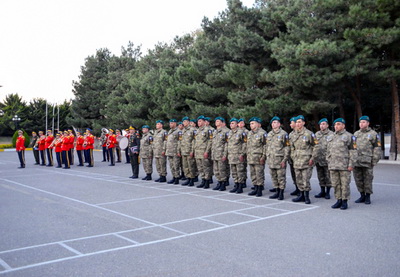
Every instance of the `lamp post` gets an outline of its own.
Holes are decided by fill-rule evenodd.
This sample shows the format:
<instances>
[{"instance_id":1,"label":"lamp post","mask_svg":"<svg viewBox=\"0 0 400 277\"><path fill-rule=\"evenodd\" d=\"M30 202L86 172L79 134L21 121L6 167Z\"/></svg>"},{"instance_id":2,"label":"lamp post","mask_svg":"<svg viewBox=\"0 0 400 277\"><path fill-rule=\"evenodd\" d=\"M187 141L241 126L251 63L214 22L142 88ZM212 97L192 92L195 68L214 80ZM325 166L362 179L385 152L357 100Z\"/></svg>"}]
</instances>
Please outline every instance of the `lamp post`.
<instances>
[{"instance_id":1,"label":"lamp post","mask_svg":"<svg viewBox=\"0 0 400 277\"><path fill-rule=\"evenodd\" d=\"M19 115L14 115L13 119L12 117L12 121L13 121L15 125L15 129L17 130L18 128L18 124L20 120L21 122L21 118L19 117L17 116Z\"/></svg>"}]
</instances>

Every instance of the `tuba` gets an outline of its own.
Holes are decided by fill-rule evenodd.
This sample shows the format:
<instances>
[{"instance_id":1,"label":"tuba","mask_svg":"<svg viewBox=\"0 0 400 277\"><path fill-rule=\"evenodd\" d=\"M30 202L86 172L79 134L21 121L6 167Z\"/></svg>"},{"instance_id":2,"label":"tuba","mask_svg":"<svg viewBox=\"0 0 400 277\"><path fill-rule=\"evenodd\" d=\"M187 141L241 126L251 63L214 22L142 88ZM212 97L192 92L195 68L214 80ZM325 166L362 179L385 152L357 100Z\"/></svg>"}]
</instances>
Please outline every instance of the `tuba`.
<instances>
[{"instance_id":1,"label":"tuba","mask_svg":"<svg viewBox=\"0 0 400 277\"><path fill-rule=\"evenodd\" d=\"M101 146L106 142L107 138L104 136L109 133L109 130L105 128L102 128L101 130L100 145Z\"/></svg>"}]
</instances>

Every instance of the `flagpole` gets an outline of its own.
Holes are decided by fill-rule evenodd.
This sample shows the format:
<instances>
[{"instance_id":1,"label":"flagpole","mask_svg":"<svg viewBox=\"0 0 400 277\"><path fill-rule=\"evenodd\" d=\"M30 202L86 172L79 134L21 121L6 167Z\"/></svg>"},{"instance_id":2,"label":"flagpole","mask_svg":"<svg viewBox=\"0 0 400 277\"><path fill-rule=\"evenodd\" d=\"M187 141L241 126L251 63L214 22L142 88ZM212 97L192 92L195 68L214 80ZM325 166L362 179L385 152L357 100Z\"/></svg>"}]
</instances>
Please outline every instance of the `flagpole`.
<instances>
[{"instance_id":1,"label":"flagpole","mask_svg":"<svg viewBox=\"0 0 400 277\"><path fill-rule=\"evenodd\" d=\"M48 127L48 104L46 99L46 115L45 120L46 118L45 129L45 133L47 133Z\"/></svg>"},{"instance_id":2,"label":"flagpole","mask_svg":"<svg viewBox=\"0 0 400 277\"><path fill-rule=\"evenodd\" d=\"M53 105L53 109L52 122L52 131L54 135L54 124L55 118L54 120L55 110L55 105Z\"/></svg>"},{"instance_id":3,"label":"flagpole","mask_svg":"<svg viewBox=\"0 0 400 277\"><path fill-rule=\"evenodd\" d=\"M57 128L60 133L59 120L59 105L57 105L58 111L58 119Z\"/></svg>"}]
</instances>

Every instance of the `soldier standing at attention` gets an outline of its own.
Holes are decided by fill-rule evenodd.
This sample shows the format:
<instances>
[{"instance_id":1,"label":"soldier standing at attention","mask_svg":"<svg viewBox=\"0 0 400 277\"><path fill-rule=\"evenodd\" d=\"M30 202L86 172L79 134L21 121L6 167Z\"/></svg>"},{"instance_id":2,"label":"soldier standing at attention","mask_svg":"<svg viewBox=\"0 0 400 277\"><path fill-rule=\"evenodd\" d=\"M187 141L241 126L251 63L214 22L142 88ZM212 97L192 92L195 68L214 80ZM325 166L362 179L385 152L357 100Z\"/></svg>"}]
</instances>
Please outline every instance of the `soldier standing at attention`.
<instances>
[{"instance_id":1,"label":"soldier standing at attention","mask_svg":"<svg viewBox=\"0 0 400 277\"><path fill-rule=\"evenodd\" d=\"M139 163L140 143L140 138L134 127L130 126L129 128L128 145L127 150L128 148L130 159L129 159L131 166L132 172L132 176L129 178L136 179L137 179L139 174Z\"/></svg>"},{"instance_id":2,"label":"soldier standing at attention","mask_svg":"<svg viewBox=\"0 0 400 277\"><path fill-rule=\"evenodd\" d=\"M32 134L32 138L29 147L32 147L33 151L33 153L35 161L35 165L39 165L40 164L39 153L38 147L37 143L38 139L37 133L33 131Z\"/></svg>"},{"instance_id":3,"label":"soldier standing at attention","mask_svg":"<svg viewBox=\"0 0 400 277\"><path fill-rule=\"evenodd\" d=\"M214 174L217 180L217 185L212 189L215 190L225 191L228 184L229 176L229 166L227 158L228 153L227 142L228 138L229 130L225 125L225 119L221 117L217 117L215 120L216 131L215 129L212 140L211 157L213 161L213 168Z\"/></svg>"},{"instance_id":4,"label":"soldier standing at attention","mask_svg":"<svg viewBox=\"0 0 400 277\"><path fill-rule=\"evenodd\" d=\"M54 145L55 147L55 152L57 163L58 164L56 168L62 168L62 140L61 133L57 133L56 136L56 141Z\"/></svg>"},{"instance_id":5,"label":"soldier standing at attention","mask_svg":"<svg viewBox=\"0 0 400 277\"><path fill-rule=\"evenodd\" d=\"M212 134L210 134L210 128L205 126L205 117L202 115L197 118L197 122L199 127L196 131L194 142L194 152L196 161L197 169L199 170L200 176L202 179L201 184L196 187L198 188L205 188L205 189L209 188L210 180L212 176L211 152L212 140Z\"/></svg>"},{"instance_id":6,"label":"soldier standing at attention","mask_svg":"<svg viewBox=\"0 0 400 277\"><path fill-rule=\"evenodd\" d=\"M314 147L318 142L315 136L312 132L305 128L305 120L304 116L300 115L296 119L296 127L295 132L292 137L290 141L291 149L291 155L295 171L297 184L300 194L297 198L292 199L293 202L297 202L304 201L306 205L311 203L309 197L309 192L311 189L310 178L311 180L313 166L313 162L315 155Z\"/></svg>"},{"instance_id":7,"label":"soldier standing at attention","mask_svg":"<svg viewBox=\"0 0 400 277\"><path fill-rule=\"evenodd\" d=\"M179 179L183 181L187 180L186 179L186 177L185 177L182 165L182 158L181 156L180 158L178 154L179 159L179 163L180 177ZM182 122L178 122L178 135L180 138L180 134L181 135L184 128L184 126ZM179 146L179 142L178 140L178 144Z\"/></svg>"},{"instance_id":8,"label":"soldier standing at attention","mask_svg":"<svg viewBox=\"0 0 400 277\"><path fill-rule=\"evenodd\" d=\"M171 172L173 178L169 181L166 183L171 184L179 184L180 172L180 162L181 158L178 155L179 131L180 132L177 126L177 120L175 119L170 119L169 124L170 129L167 135L167 137L165 147L165 151L164 149L165 154L168 158L169 163Z\"/></svg>"},{"instance_id":9,"label":"soldier standing at attention","mask_svg":"<svg viewBox=\"0 0 400 277\"><path fill-rule=\"evenodd\" d=\"M244 164L245 162L246 146L247 134L242 130L238 126L238 119L232 118L230 121L230 131L228 135L227 150L228 148L228 160L230 167L231 174L234 180L235 186L230 192L242 193L246 180L245 168Z\"/></svg>"},{"instance_id":10,"label":"soldier standing at attention","mask_svg":"<svg viewBox=\"0 0 400 277\"><path fill-rule=\"evenodd\" d=\"M182 120L184 128L180 135L180 139L178 145L178 155L182 157L182 164L185 175L187 179L185 183L182 184L182 186L193 186L195 178L196 171L194 155L193 142L195 134L195 129L192 127L190 125L189 117L184 117Z\"/></svg>"},{"instance_id":11,"label":"soldier standing at attention","mask_svg":"<svg viewBox=\"0 0 400 277\"><path fill-rule=\"evenodd\" d=\"M319 183L321 188L321 192L314 197L321 198L330 199L330 195L331 183L328 165L326 158L328 140L331 139L334 133L329 128L328 119L324 118L319 121L320 130L315 135L318 141L317 149L315 159L315 161Z\"/></svg>"},{"instance_id":12,"label":"soldier standing at attention","mask_svg":"<svg viewBox=\"0 0 400 277\"><path fill-rule=\"evenodd\" d=\"M142 178L142 180L148 180L146 181L152 180L152 176L153 166L152 167L153 159L153 147L152 149L153 138L152 134L149 131L150 127L147 125L143 125L142 127L142 131L143 135L140 141L141 150L140 148L139 156L142 162L144 170L146 174L146 177Z\"/></svg>"},{"instance_id":13,"label":"soldier standing at attention","mask_svg":"<svg viewBox=\"0 0 400 277\"><path fill-rule=\"evenodd\" d=\"M70 165L74 165L74 147L75 137L73 133L73 130L70 129L68 130L69 134L69 149L68 153L69 157Z\"/></svg>"},{"instance_id":14,"label":"soldier standing at attention","mask_svg":"<svg viewBox=\"0 0 400 277\"><path fill-rule=\"evenodd\" d=\"M288 162L289 164L291 175L292 180L295 187L295 190L289 194L293 196L296 195L298 196L300 193L300 192L297 186L295 170L293 165L293 161L290 154ZM290 127L292 130L289 134L289 142L295 133L296 125L296 117L292 117L290 120Z\"/></svg>"},{"instance_id":15,"label":"soldier standing at attention","mask_svg":"<svg viewBox=\"0 0 400 277\"><path fill-rule=\"evenodd\" d=\"M18 155L20 163L20 167L17 168L25 168L25 138L23 135L23 131L19 130L18 131L18 136L16 140L16 151Z\"/></svg>"},{"instance_id":16,"label":"soldier standing at attention","mask_svg":"<svg viewBox=\"0 0 400 277\"><path fill-rule=\"evenodd\" d=\"M70 163L68 154L69 148L69 135L68 131L65 130L64 133L62 140L61 148L62 152L62 162L64 165L64 169L69 169L70 167Z\"/></svg>"},{"instance_id":17,"label":"soldier standing at attention","mask_svg":"<svg viewBox=\"0 0 400 277\"><path fill-rule=\"evenodd\" d=\"M348 204L347 202L350 198L350 184L351 174L356 158L357 151L356 150L356 138L350 133L345 130L345 121L343 118L339 118L334 121L335 132L331 139L328 139L327 157L330 176L335 193L335 197L338 201L331 207L335 209L339 208L343 210L348 209Z\"/></svg>"},{"instance_id":18,"label":"soldier standing at attention","mask_svg":"<svg viewBox=\"0 0 400 277\"><path fill-rule=\"evenodd\" d=\"M272 131L268 132L266 143L266 149L267 159L270 171L273 186L276 190L276 193L269 197L271 199L284 200L284 192L286 185L286 163L288 160L290 152L289 136L281 127L280 117L275 116L271 119L270 123L272 127Z\"/></svg>"},{"instance_id":19,"label":"soldier standing at attention","mask_svg":"<svg viewBox=\"0 0 400 277\"><path fill-rule=\"evenodd\" d=\"M154 141L152 146L153 148L153 155L155 159L156 167L157 171L159 175L159 178L154 181L156 182L166 182L167 169L166 168L166 160L165 151L166 145L167 133L165 129L163 129L164 122L161 120L157 120L156 123L156 130L154 133Z\"/></svg>"},{"instance_id":20,"label":"soldier standing at attention","mask_svg":"<svg viewBox=\"0 0 400 277\"><path fill-rule=\"evenodd\" d=\"M107 147L109 154L110 159L110 163L109 166L115 166L115 151L116 143L117 143L115 134L113 129L109 129L109 134L107 142Z\"/></svg>"},{"instance_id":21,"label":"soldier standing at attention","mask_svg":"<svg viewBox=\"0 0 400 277\"><path fill-rule=\"evenodd\" d=\"M118 129L116 129L116 134L117 144L116 142L115 150L117 158L116 163L121 163L122 157L121 152L122 152L118 142L118 138L119 140L121 136L122 137L121 131Z\"/></svg>"},{"instance_id":22,"label":"soldier standing at attention","mask_svg":"<svg viewBox=\"0 0 400 277\"><path fill-rule=\"evenodd\" d=\"M241 117L238 121L238 128L243 132L245 143L247 142L247 138L249 130L245 127L245 120L242 118ZM246 188L247 172L247 163L246 152L245 154L244 161L243 166L244 166L243 170L245 175L245 179L243 184L243 188Z\"/></svg>"},{"instance_id":23,"label":"soldier standing at attention","mask_svg":"<svg viewBox=\"0 0 400 277\"><path fill-rule=\"evenodd\" d=\"M250 124L250 130L248 134L247 141L247 161L250 168L250 174L254 190L247 195L255 195L258 197L262 196L262 189L264 185L265 177L266 146L265 148L267 134L261 127L261 119L257 117L253 117L249 120Z\"/></svg>"},{"instance_id":24,"label":"soldier standing at attention","mask_svg":"<svg viewBox=\"0 0 400 277\"><path fill-rule=\"evenodd\" d=\"M47 133L47 135L45 141L45 147L48 160L47 168L48 167L52 167L53 165L53 150L52 146L51 146L54 139L54 137L52 133L52 130L48 130Z\"/></svg>"},{"instance_id":25,"label":"soldier standing at attention","mask_svg":"<svg viewBox=\"0 0 400 277\"><path fill-rule=\"evenodd\" d=\"M94 165L93 151L94 149L94 137L91 133L92 129L88 128L86 130L86 138L84 144L85 149L86 147L86 155L88 164L87 167L93 167Z\"/></svg>"},{"instance_id":26,"label":"soldier standing at attention","mask_svg":"<svg viewBox=\"0 0 400 277\"><path fill-rule=\"evenodd\" d=\"M357 146L358 158L354 168L353 174L357 188L361 195L360 198L354 202L359 203L371 204L370 196L373 192L372 186L373 178L373 167L377 164L381 157L382 152L381 147L381 143L379 135L373 130L369 126L370 122L370 118L367 116L362 116L359 120L359 124L360 130L356 131L354 135L357 141Z\"/></svg>"},{"instance_id":27,"label":"soldier standing at attention","mask_svg":"<svg viewBox=\"0 0 400 277\"><path fill-rule=\"evenodd\" d=\"M76 138L75 147L78 158L79 163L78 166L84 166L83 161L83 156L82 151L83 153L83 147L84 139L80 132L78 130L76 133Z\"/></svg>"},{"instance_id":28,"label":"soldier standing at attention","mask_svg":"<svg viewBox=\"0 0 400 277\"><path fill-rule=\"evenodd\" d=\"M45 153L46 149L45 146L45 142L46 136L45 136L43 131L39 131L38 147L41 160L41 166L45 166L46 164L46 157Z\"/></svg>"}]
</instances>

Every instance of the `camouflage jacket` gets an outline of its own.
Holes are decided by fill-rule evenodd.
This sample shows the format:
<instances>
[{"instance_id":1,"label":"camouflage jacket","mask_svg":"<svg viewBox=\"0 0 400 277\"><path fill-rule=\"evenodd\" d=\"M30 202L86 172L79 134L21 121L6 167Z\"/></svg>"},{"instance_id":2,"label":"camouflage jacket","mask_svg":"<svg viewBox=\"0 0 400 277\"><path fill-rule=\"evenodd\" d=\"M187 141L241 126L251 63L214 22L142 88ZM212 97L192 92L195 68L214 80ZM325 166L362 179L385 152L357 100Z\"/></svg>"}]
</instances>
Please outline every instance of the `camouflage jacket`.
<instances>
[{"instance_id":1,"label":"camouflage jacket","mask_svg":"<svg viewBox=\"0 0 400 277\"><path fill-rule=\"evenodd\" d=\"M382 154L381 145L381 141L379 135L369 127L364 130L361 129L355 132L354 136L356 137L357 145L357 151L358 155L356 164L354 165L357 167L366 167L370 168L376 165L380 159Z\"/></svg>"},{"instance_id":2,"label":"camouflage jacket","mask_svg":"<svg viewBox=\"0 0 400 277\"><path fill-rule=\"evenodd\" d=\"M268 133L266 141L266 153L268 164L270 168L277 169L281 168L281 164L282 162L286 163L288 160L290 152L289 135L282 129L280 128L276 131L273 130Z\"/></svg>"},{"instance_id":3,"label":"camouflage jacket","mask_svg":"<svg viewBox=\"0 0 400 277\"><path fill-rule=\"evenodd\" d=\"M183 156L188 156L191 154L189 153L194 153L193 146L193 142L195 134L196 129L192 127L188 126L189 127L185 127L182 131L179 132L178 152L179 153Z\"/></svg>"},{"instance_id":4,"label":"camouflage jacket","mask_svg":"<svg viewBox=\"0 0 400 277\"><path fill-rule=\"evenodd\" d=\"M145 134L144 133L140 141L140 152L139 156L142 158L152 158L153 156L153 150L152 146L153 140L153 135L149 132Z\"/></svg>"},{"instance_id":5,"label":"camouflage jacket","mask_svg":"<svg viewBox=\"0 0 400 277\"><path fill-rule=\"evenodd\" d=\"M350 133L345 130L341 130L343 131L333 133L335 134L328 139L327 138L328 143L327 150L327 156L328 166L329 170L348 170L348 167L354 167L356 160L356 156L357 154L356 149L357 147L356 142L356 138Z\"/></svg>"},{"instance_id":6,"label":"camouflage jacket","mask_svg":"<svg viewBox=\"0 0 400 277\"><path fill-rule=\"evenodd\" d=\"M220 160L224 157L227 157L228 152L227 143L228 138L228 134L230 130L226 127L221 127L223 128L216 129L213 134L212 142L211 155L212 160Z\"/></svg>"},{"instance_id":7,"label":"camouflage jacket","mask_svg":"<svg viewBox=\"0 0 400 277\"><path fill-rule=\"evenodd\" d=\"M318 131L315 135L318 141L318 145L314 146L316 147L316 154L314 162L320 166L328 166L328 163L326 159L327 151L328 140L331 139L334 134L335 133L327 128L326 130L322 131Z\"/></svg>"},{"instance_id":8,"label":"camouflage jacket","mask_svg":"<svg viewBox=\"0 0 400 277\"><path fill-rule=\"evenodd\" d=\"M154 141L152 145L153 149L153 154L155 158L159 158L162 157L162 153L164 152L166 145L167 134L166 130L162 129L158 130L155 130L154 133Z\"/></svg>"},{"instance_id":9,"label":"camouflage jacket","mask_svg":"<svg viewBox=\"0 0 400 277\"><path fill-rule=\"evenodd\" d=\"M245 156L246 154L247 133L240 129L235 129L237 130L230 130L228 134L228 140L227 149L229 164L237 164L242 163L244 162L240 162L240 156Z\"/></svg>"},{"instance_id":10,"label":"camouflage jacket","mask_svg":"<svg viewBox=\"0 0 400 277\"><path fill-rule=\"evenodd\" d=\"M212 143L212 132L211 128L204 126L195 130L195 138L193 142L194 144L194 148L195 158L198 159L204 159L204 153L208 153L210 155Z\"/></svg>"},{"instance_id":11,"label":"camouflage jacket","mask_svg":"<svg viewBox=\"0 0 400 277\"><path fill-rule=\"evenodd\" d=\"M266 160L266 142L267 134L263 129L259 128L255 131L252 130L248 132L247 139L247 160L248 164L260 164L260 160L262 159Z\"/></svg>"},{"instance_id":12,"label":"camouflage jacket","mask_svg":"<svg viewBox=\"0 0 400 277\"><path fill-rule=\"evenodd\" d=\"M305 169L310 167L309 162L310 160L314 160L315 155L316 156L314 147L318 142L314 134L310 131L304 127L303 127L301 131L296 130L293 135L290 139L290 144L291 152L290 150L291 157L293 161L293 165L295 169Z\"/></svg>"},{"instance_id":13,"label":"camouflage jacket","mask_svg":"<svg viewBox=\"0 0 400 277\"><path fill-rule=\"evenodd\" d=\"M173 128L175 129L170 129L167 135L164 152L165 152L166 156L176 156L178 152L179 134L179 129L177 128Z\"/></svg>"}]
</instances>

